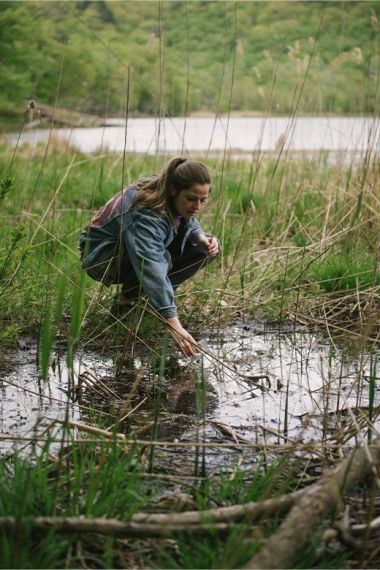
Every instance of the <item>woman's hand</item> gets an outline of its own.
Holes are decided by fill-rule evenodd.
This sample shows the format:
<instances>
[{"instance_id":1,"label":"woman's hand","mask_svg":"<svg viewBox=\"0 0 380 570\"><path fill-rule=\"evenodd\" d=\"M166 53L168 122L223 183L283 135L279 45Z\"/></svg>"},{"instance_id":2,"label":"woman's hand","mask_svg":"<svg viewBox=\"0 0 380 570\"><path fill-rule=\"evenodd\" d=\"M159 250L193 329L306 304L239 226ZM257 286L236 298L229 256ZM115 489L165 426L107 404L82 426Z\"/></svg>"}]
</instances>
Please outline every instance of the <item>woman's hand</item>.
<instances>
[{"instance_id":1,"label":"woman's hand","mask_svg":"<svg viewBox=\"0 0 380 570\"><path fill-rule=\"evenodd\" d=\"M217 239L213 236L211 237L207 237L207 236L203 234L199 234L198 239L198 243L201 248L205 250L210 257L214 257L218 254L219 248Z\"/></svg>"},{"instance_id":2,"label":"woman's hand","mask_svg":"<svg viewBox=\"0 0 380 570\"><path fill-rule=\"evenodd\" d=\"M181 351L185 356L190 357L195 355L199 353L199 349L196 342L192 336L183 328L178 318L176 317L170 317L166 319L169 326L169 329L172 336L177 343Z\"/></svg>"}]
</instances>

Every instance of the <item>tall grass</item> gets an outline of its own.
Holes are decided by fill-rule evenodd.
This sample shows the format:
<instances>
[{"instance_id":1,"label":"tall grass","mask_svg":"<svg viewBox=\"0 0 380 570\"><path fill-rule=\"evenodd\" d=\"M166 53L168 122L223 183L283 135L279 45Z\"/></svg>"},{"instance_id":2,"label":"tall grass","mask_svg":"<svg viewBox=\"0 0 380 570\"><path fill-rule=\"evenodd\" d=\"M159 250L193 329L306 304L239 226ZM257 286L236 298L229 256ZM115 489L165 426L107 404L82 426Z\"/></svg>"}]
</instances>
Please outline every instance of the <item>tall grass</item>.
<instances>
[{"instance_id":1,"label":"tall grass","mask_svg":"<svg viewBox=\"0 0 380 570\"><path fill-rule=\"evenodd\" d=\"M223 300L232 308L238 308L243 298L234 294L244 286L244 309L247 314L285 315L294 311L296 302L306 312L313 308L315 300L331 293L345 295L349 292L365 295L372 291L376 298L379 276L376 261L376 243L379 228L377 168L370 166L366 181L368 185L356 225L351 224L357 201L356 179L351 168L347 173L339 166L322 165L318 160L281 163L272 177L274 162L270 158L261 162L254 181L249 161L226 161L223 186L216 195L213 191L210 205L200 219L206 231L213 227L215 234L222 238L223 251L220 259L208 271L214 289L224 290L223 297L206 294L211 285L207 278L201 289L210 311L216 310L215 301ZM93 291L100 289L87 316L90 321L103 313L113 289L104 289L87 279L79 283L79 257L77 243L79 230L91 217L90 204L95 210L118 188L122 166L116 157L97 157L102 175L95 194L91 183L94 172L94 160L77 155L64 182L64 190L56 196L54 211L44 213L50 202L51 188L58 186L66 173L72 157L65 149L53 147L46 159L38 193L29 211L23 212L40 171L37 163L45 158L36 149L32 163L29 154L20 148L14 160L13 170L14 190L6 193L3 199L3 231L0 264L3 269L0 309L5 317L9 311L10 299L16 308L20 328L36 327L44 310L41 292L48 282L55 288L56 274L49 276L49 268L52 262L58 274L65 274L67 278L62 304L62 312L73 312L69 307L72 298L79 307L88 295L94 297ZM153 167L153 158L130 156L125 161L128 179L133 179L141 173L148 174ZM197 291L205 276L200 275L178 293ZM73 313L73 339L79 334L76 308ZM219 165L213 161L210 165L218 188ZM9 152L5 148L0 158L5 166L9 158ZM248 217L250 221L241 232L242 221ZM53 233L48 226L54 215ZM254 190L252 194L246 192L254 182ZM32 246L27 244L36 231ZM16 195L19 208L14 207ZM268 188L267 181L269 176L272 180ZM225 285L227 270L230 275ZM54 248L45 246L54 243Z\"/></svg>"},{"instance_id":2,"label":"tall grass","mask_svg":"<svg viewBox=\"0 0 380 570\"><path fill-rule=\"evenodd\" d=\"M63 276L56 284L53 290L56 294L55 305L54 307L52 298L54 299L55 295L51 295L50 287L46 292L46 304L44 312L42 315L38 346L38 361L42 379L47 381L51 359L51 354L56 337L60 321L61 321L64 296L64 292L66 285L66 281Z\"/></svg>"}]
</instances>

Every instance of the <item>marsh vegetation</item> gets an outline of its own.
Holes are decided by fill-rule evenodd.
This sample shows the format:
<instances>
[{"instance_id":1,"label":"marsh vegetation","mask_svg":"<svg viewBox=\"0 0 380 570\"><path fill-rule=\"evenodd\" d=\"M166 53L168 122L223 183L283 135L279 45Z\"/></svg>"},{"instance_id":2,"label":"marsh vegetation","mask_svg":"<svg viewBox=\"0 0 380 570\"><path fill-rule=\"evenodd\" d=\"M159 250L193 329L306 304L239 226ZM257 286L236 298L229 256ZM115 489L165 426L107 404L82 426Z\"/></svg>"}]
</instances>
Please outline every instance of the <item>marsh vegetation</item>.
<instances>
[{"instance_id":1,"label":"marsh vegetation","mask_svg":"<svg viewBox=\"0 0 380 570\"><path fill-rule=\"evenodd\" d=\"M129 113L156 113L159 131L168 112L183 114L183 142L188 113L213 108L215 125L225 111L225 140L218 152L191 152L209 166L213 182L210 200L201 217L202 228L218 236L223 247L217 260L176 292L181 318L192 330L202 350L197 358L183 359L145 299L121 313L112 309L118 286L104 287L80 271L78 235L99 207L127 183L160 170L169 158L157 146L142 153L108 152L103 135L97 152L86 153L56 135L54 117L48 124L45 141L29 146L17 135L14 147L0 146L0 387L1 391L0 482L0 565L4 568L184 568L287 567L302 568L379 567L378 421L379 295L380 170L376 110L378 83L373 81L378 65L377 3L331 4L322 15L320 3L314 3L306 18L306 3L295 3L294 20L284 19L285 3L201 3L203 18L199 29L192 3L160 3L153 17L145 3L132 3L124 22L123 3L65 3L59 22L55 3L36 3L34 14L27 3L2 3L2 25L24 18L14 56L24 49L33 17L41 23L43 32L39 52L31 50L25 77L15 65L10 72L1 108L13 121L22 106L13 97L15 83L37 87L46 104L122 118L127 141ZM297 114L325 112L364 113L370 126L364 152L291 152L288 143ZM231 111L252 109L252 92L256 111L288 113L288 127L269 153L259 146L243 156L230 151L227 142ZM117 65L122 44L142 46L133 53L135 70ZM62 47L61 30L72 29L54 86L50 69ZM41 76L32 71L47 51L53 55ZM214 67L208 68L204 39L208 37L215 56ZM246 74L257 55L255 91ZM271 50L267 51L267 18L273 21ZM21 136L29 119L40 120L25 113L18 129ZM188 63L176 73L181 52ZM340 43L330 33L339 24ZM83 38L83 60L76 57ZM78 21L73 21L73 8L81 13ZM106 46L114 32L116 44ZM353 91L341 88L349 81ZM278 556L268 563L267 553Z\"/></svg>"},{"instance_id":2,"label":"marsh vegetation","mask_svg":"<svg viewBox=\"0 0 380 570\"><path fill-rule=\"evenodd\" d=\"M251 161L229 158L208 160L214 179L211 203L203 214L202 225L221 237L223 251L215 266L178 291L183 318L199 331L203 356L191 363L184 361L171 344L162 343L163 325L156 321L144 301L125 314L115 316L110 310L116 291L93 283L79 271L78 232L94 210L124 182L160 166L154 157L84 156L51 139L49 147L2 149L3 170L12 167L2 184L3 239L1 273L2 355L3 422L3 480L7 490L2 512L18 517L63 516L107 517L127 521L135 511L196 510L272 497L310 484L337 462L356 442L373 440L377 432L377 360L379 272L378 267L378 165L370 158L358 166L330 165L325 152L305 161L289 154L276 159L255 153ZM259 542L246 542L247 524L228 530L229 540L220 539L227 530L210 529L205 539L185 530L183 537L93 540L85 535L59 535L46 558L53 531L36 540L32 522L29 537L16 552L11 547L16 537L9 531L3 535L4 566L23 567L33 547L32 567L84 563L102 567L153 564L169 567L237 566L250 557ZM339 565L350 556L347 548L313 546L301 565ZM351 499L354 521L359 522L358 493ZM25 491L20 514L12 504L20 495L18 484ZM260 537L272 532L276 522L260 524ZM245 544L236 559L236 543ZM375 494L367 506L376 509ZM37 465L30 471L31 456ZM324 532L316 533L316 545Z\"/></svg>"}]
</instances>

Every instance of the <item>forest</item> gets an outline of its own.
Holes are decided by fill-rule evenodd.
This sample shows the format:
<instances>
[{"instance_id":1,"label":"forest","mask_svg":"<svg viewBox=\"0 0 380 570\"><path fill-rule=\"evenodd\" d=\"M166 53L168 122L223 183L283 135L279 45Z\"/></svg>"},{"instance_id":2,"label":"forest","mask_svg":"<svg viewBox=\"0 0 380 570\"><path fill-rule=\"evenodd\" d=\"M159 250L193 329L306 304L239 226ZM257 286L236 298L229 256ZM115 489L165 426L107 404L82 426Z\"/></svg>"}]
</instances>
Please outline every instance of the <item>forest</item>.
<instances>
[{"instance_id":1,"label":"forest","mask_svg":"<svg viewBox=\"0 0 380 570\"><path fill-rule=\"evenodd\" d=\"M212 114L216 112L264 113L268 111L279 115L291 112L295 94L302 84L304 90L298 111L307 114L372 114L376 108L376 93L379 74L379 52L380 8L378 2L246 2L194 1L131 2L95 1L56 2L48 1L0 2L0 113L3 129L24 112L28 99L32 98L42 105L51 105L101 116L124 117L127 97L129 112L136 115L185 115L198 112Z\"/></svg>"}]
</instances>

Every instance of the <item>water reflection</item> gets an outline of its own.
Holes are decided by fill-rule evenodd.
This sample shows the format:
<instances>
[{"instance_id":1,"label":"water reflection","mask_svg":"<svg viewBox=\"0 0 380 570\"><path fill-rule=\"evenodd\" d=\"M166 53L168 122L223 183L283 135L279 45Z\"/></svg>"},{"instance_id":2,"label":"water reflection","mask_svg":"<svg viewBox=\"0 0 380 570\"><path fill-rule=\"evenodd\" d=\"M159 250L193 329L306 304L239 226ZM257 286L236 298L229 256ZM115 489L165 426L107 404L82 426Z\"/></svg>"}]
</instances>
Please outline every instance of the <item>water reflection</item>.
<instances>
[{"instance_id":1,"label":"water reflection","mask_svg":"<svg viewBox=\"0 0 380 570\"><path fill-rule=\"evenodd\" d=\"M135 360L126 360L122 366L116 366L114 360L95 353L85 353L75 361L75 390L69 390L69 378L64 358L51 370L48 382L39 381L35 363L35 347L31 346L10 355L16 364L13 372L4 375L0 386L2 397L0 405L1 433L16 436L32 436L46 429L54 417L63 419L67 413L74 420L90 423L97 417L106 428L116 424L117 430L140 439L155 437L163 440L194 441L198 439L214 442L235 442L242 438L253 443L319 442L352 437L352 429L357 422L363 427L362 434L366 436L369 401L369 379L376 369L378 353L373 351L354 353L350 350L336 347L329 340L303 330L267 329L247 324L226 329L223 333L203 338L204 355L192 362L171 356L168 360L162 379L153 368L150 356L138 350ZM9 450L12 443L6 439L1 442L1 451ZM379 390L375 389L374 406L379 406ZM209 460L218 461L218 453L209 452ZM176 354L173 346L170 353Z\"/></svg>"}]
</instances>

